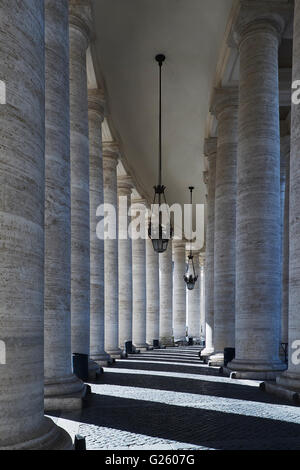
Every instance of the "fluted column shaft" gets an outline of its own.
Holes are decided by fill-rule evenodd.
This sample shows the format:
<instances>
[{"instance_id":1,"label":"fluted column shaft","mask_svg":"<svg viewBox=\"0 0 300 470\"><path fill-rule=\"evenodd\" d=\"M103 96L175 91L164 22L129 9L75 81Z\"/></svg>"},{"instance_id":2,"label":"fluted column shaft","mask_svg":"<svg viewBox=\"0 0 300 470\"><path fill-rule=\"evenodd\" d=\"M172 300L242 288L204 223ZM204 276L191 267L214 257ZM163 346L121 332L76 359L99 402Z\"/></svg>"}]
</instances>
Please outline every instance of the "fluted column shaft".
<instances>
[{"instance_id":1,"label":"fluted column shaft","mask_svg":"<svg viewBox=\"0 0 300 470\"><path fill-rule=\"evenodd\" d=\"M187 290L188 300L188 336L193 338L195 340L200 340L200 302L201 280L199 258L199 252L194 254L194 264L196 275L198 275L198 279L193 290Z\"/></svg>"},{"instance_id":2,"label":"fluted column shaft","mask_svg":"<svg viewBox=\"0 0 300 470\"><path fill-rule=\"evenodd\" d=\"M214 352L213 342L214 320L214 240L215 218L215 188L216 166L217 138L211 138L207 140L206 138L204 152L208 159L208 184L207 207L206 249L205 276L205 348L200 355L204 356L208 356Z\"/></svg>"},{"instance_id":3,"label":"fluted column shaft","mask_svg":"<svg viewBox=\"0 0 300 470\"><path fill-rule=\"evenodd\" d=\"M70 448L71 442L66 433L55 426L52 420L44 418L44 214L45 154L45 119L44 2L21 2L6 0L0 2L0 76L6 87L6 104L0 106L1 151L0 156L0 234L1 244L0 267L0 348L0 450Z\"/></svg>"},{"instance_id":4,"label":"fluted column shaft","mask_svg":"<svg viewBox=\"0 0 300 470\"><path fill-rule=\"evenodd\" d=\"M236 226L236 190L237 144L238 122L238 90L234 88L220 89L215 89L212 109L218 121L218 134L216 168L215 197L215 220L214 243L214 354L209 360L216 365L222 365L224 360L224 347L235 347L235 285L236 281L235 274Z\"/></svg>"},{"instance_id":5,"label":"fluted column shaft","mask_svg":"<svg viewBox=\"0 0 300 470\"><path fill-rule=\"evenodd\" d=\"M147 239L146 242L146 302L147 302L146 306L147 310L146 319L146 340L149 345L153 346L153 340L159 340L159 255L154 251L151 239Z\"/></svg>"},{"instance_id":6,"label":"fluted column shaft","mask_svg":"<svg viewBox=\"0 0 300 470\"><path fill-rule=\"evenodd\" d=\"M102 134L101 129L104 116L105 105L103 92L98 89L88 90L89 142L90 149L89 153L90 159L89 175L90 187L90 353L91 359L101 366L106 366L110 358L104 349L104 243L103 234L97 234L97 220L96 216L98 207L104 204L103 175L102 142Z\"/></svg>"},{"instance_id":7,"label":"fluted column shaft","mask_svg":"<svg viewBox=\"0 0 300 470\"><path fill-rule=\"evenodd\" d=\"M91 23L91 13L89 7L74 1L69 1L70 7L70 25L69 29L70 47L70 112L71 134L71 303L72 349L73 353L89 354L90 344L90 219L89 196L89 142L88 119L87 75L86 64L86 51L88 46Z\"/></svg>"},{"instance_id":8,"label":"fluted column shaft","mask_svg":"<svg viewBox=\"0 0 300 470\"><path fill-rule=\"evenodd\" d=\"M133 345L139 349L147 349L148 347L146 340L146 241L144 238L132 239L132 253L133 297ZM134 211L141 213L139 214L145 213L145 202L143 201L133 199L132 202L134 206Z\"/></svg>"},{"instance_id":9,"label":"fluted column shaft","mask_svg":"<svg viewBox=\"0 0 300 470\"><path fill-rule=\"evenodd\" d=\"M265 18L250 16L249 22L244 16L238 27L240 56L240 80L239 133L237 177L236 294L236 359L228 365L231 370L237 371L236 377L273 378L284 366L279 359L280 305L281 274L280 263L280 146L279 123L278 60L279 35L283 27L280 17L274 17L269 21Z\"/></svg>"},{"instance_id":10,"label":"fluted column shaft","mask_svg":"<svg viewBox=\"0 0 300 470\"><path fill-rule=\"evenodd\" d=\"M290 257L289 248L289 205L290 199L289 195L290 189L290 135L287 135L281 138L281 157L284 162L284 195L282 198L282 203L283 207L282 214L282 288L281 311L281 343L288 343L288 326L289 304L289 255Z\"/></svg>"},{"instance_id":11,"label":"fluted column shaft","mask_svg":"<svg viewBox=\"0 0 300 470\"><path fill-rule=\"evenodd\" d=\"M46 136L45 177L45 292L44 309L45 321L44 325L45 339L44 345L45 359L44 363L45 375L45 406L46 410L62 408L70 406L70 396L77 392L84 393L84 384L72 373L71 364L71 324L70 303L71 281L71 231L70 198L70 128L69 105L69 4L68 0L47 0L45 4L45 35L46 47L45 51L46 91ZM73 406L80 407L82 403L80 399L74 401Z\"/></svg>"},{"instance_id":12,"label":"fluted column shaft","mask_svg":"<svg viewBox=\"0 0 300 470\"><path fill-rule=\"evenodd\" d=\"M186 269L185 242L178 242L174 241L173 244L174 259L173 290L173 312L174 338L175 342L178 341L185 341L186 333L186 285L184 281L184 276Z\"/></svg>"},{"instance_id":13,"label":"fluted column shaft","mask_svg":"<svg viewBox=\"0 0 300 470\"><path fill-rule=\"evenodd\" d=\"M160 272L159 281L159 338L161 345L169 346L173 346L173 331L172 327L173 309L173 274L172 251L172 243L169 241L167 250L163 253L159 255L159 268Z\"/></svg>"},{"instance_id":14,"label":"fluted column shaft","mask_svg":"<svg viewBox=\"0 0 300 470\"><path fill-rule=\"evenodd\" d=\"M118 241L117 236L118 232L117 189L117 166L119 155L119 149L116 143L103 143L103 167L104 189L104 200L105 204L109 204L114 210L116 218L115 223L116 224L115 237L111 239L106 238L104 242L104 266L105 298L105 351L113 358L121 358L121 351L119 347L119 328L118 299Z\"/></svg>"},{"instance_id":15,"label":"fluted column shaft","mask_svg":"<svg viewBox=\"0 0 300 470\"><path fill-rule=\"evenodd\" d=\"M288 369L282 376L277 378L277 383L287 390L298 392L298 398L299 400L300 384L299 349L300 345L300 319L299 315L300 307L300 209L299 205L300 191L300 164L299 159L300 137L300 110L299 105L292 104L291 117L291 141L290 164L290 180L289 229L289 306L288 329L288 341L289 345L288 358L289 358ZM293 80L299 80L300 72L300 0L295 0L294 27L293 58Z\"/></svg>"},{"instance_id":16,"label":"fluted column shaft","mask_svg":"<svg viewBox=\"0 0 300 470\"><path fill-rule=\"evenodd\" d=\"M129 235L130 217L131 196L133 185L131 178L128 176L120 176L118 179L119 215L119 238L118 242L119 262L119 345L121 349L124 349L125 342L132 341L132 311L133 307L132 302L132 241Z\"/></svg>"}]
</instances>

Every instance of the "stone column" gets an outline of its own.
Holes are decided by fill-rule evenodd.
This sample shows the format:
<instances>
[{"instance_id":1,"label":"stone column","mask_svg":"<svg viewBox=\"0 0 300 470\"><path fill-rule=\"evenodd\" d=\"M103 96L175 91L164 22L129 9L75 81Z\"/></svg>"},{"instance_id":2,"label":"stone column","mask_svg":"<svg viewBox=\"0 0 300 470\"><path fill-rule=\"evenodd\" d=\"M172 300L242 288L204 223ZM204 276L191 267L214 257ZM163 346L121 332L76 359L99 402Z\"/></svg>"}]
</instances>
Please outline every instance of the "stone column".
<instances>
[{"instance_id":1,"label":"stone column","mask_svg":"<svg viewBox=\"0 0 300 470\"><path fill-rule=\"evenodd\" d=\"M194 264L196 275L198 275L198 279L193 290L187 290L188 300L188 336L199 342L200 338L200 301L201 279L199 259L199 252L194 252Z\"/></svg>"},{"instance_id":2,"label":"stone column","mask_svg":"<svg viewBox=\"0 0 300 470\"><path fill-rule=\"evenodd\" d=\"M214 243L214 353L209 360L210 365L221 366L224 362L224 347L235 348L235 261L236 239L236 223L237 145L238 121L238 88L233 88L215 89L211 111L215 114L218 121L218 131L215 190L215 220Z\"/></svg>"},{"instance_id":3,"label":"stone column","mask_svg":"<svg viewBox=\"0 0 300 470\"><path fill-rule=\"evenodd\" d=\"M71 331L70 296L71 278L70 274L71 252L70 187L70 128L69 105L69 13L68 0L46 0L45 5L45 37L46 45L45 49L46 93L45 99L46 107L45 204L45 266L44 307L44 327L45 337L44 346L45 358L44 362L45 378L45 407L46 411L61 409L80 408L82 402L81 398L85 391L85 385L72 373L71 362Z\"/></svg>"},{"instance_id":4,"label":"stone column","mask_svg":"<svg viewBox=\"0 0 300 470\"><path fill-rule=\"evenodd\" d=\"M277 392L299 403L300 399L300 363L299 359L300 339L300 318L299 314L300 306L300 209L299 205L300 191L300 163L299 159L300 137L300 110L299 105L292 104L291 117L291 142L290 165L290 194L289 217L290 223L289 227L290 233L289 244L290 242L289 273L289 308L288 329L289 357L288 370L281 375L277 380L278 387ZM293 56L293 81L299 80L300 72L300 0L295 0L294 29Z\"/></svg>"},{"instance_id":5,"label":"stone column","mask_svg":"<svg viewBox=\"0 0 300 470\"><path fill-rule=\"evenodd\" d=\"M113 358L120 358L122 353L119 347L119 339L118 288L118 225L117 221L118 217L117 210L117 167L119 156L119 150L118 146L115 142L103 143L103 168L104 190L104 200L105 204L109 204L114 212L115 220L115 232L111 238L104 239L104 274L105 296L105 351Z\"/></svg>"},{"instance_id":6,"label":"stone column","mask_svg":"<svg viewBox=\"0 0 300 470\"><path fill-rule=\"evenodd\" d=\"M71 148L71 317L72 353L77 353L89 355L90 349L90 218L89 195L89 141L86 54L92 27L90 1L85 1L69 0L69 29L70 51L70 116L71 132L70 136ZM89 359L89 372L92 378L99 370L99 366L93 361Z\"/></svg>"},{"instance_id":7,"label":"stone column","mask_svg":"<svg viewBox=\"0 0 300 470\"><path fill-rule=\"evenodd\" d=\"M68 435L54 424L52 420L44 417L44 243L45 117L44 2L18 2L10 0L2 0L0 4L0 77L6 88L6 104L0 104L1 149L0 156L0 233L1 245L0 268L0 403L0 450L46 449L70 449L72 444Z\"/></svg>"},{"instance_id":8,"label":"stone column","mask_svg":"<svg viewBox=\"0 0 300 470\"><path fill-rule=\"evenodd\" d=\"M173 319L174 331L174 341L185 341L186 335L186 285L184 281L184 276L186 269L185 242L181 241L173 241L174 263L174 269L173 280L174 284L173 291L173 309L174 315Z\"/></svg>"},{"instance_id":9,"label":"stone column","mask_svg":"<svg viewBox=\"0 0 300 470\"><path fill-rule=\"evenodd\" d=\"M280 146L279 123L278 60L278 48L280 36L284 26L283 19L273 11L271 2L267 11L251 8L250 4L242 4L240 15L236 28L240 51L239 128L237 187L236 284L236 358L228 366L229 371L233 371L233 377L241 378L272 379L286 366L279 360L281 287L280 264Z\"/></svg>"},{"instance_id":10,"label":"stone column","mask_svg":"<svg viewBox=\"0 0 300 470\"><path fill-rule=\"evenodd\" d=\"M131 195L133 187L133 183L130 176L118 176L118 183L119 211L119 238L118 242L119 264L119 345L122 350L124 350L125 341L132 341L132 311L133 307L132 302L132 242L129 236L130 217Z\"/></svg>"},{"instance_id":11,"label":"stone column","mask_svg":"<svg viewBox=\"0 0 300 470\"><path fill-rule=\"evenodd\" d=\"M142 351L149 349L146 340L146 242L145 238L132 239L132 253L133 297L133 342L135 347ZM132 205L134 205L133 213L140 214L140 216L146 215L145 213L146 201L142 199L132 199Z\"/></svg>"},{"instance_id":12,"label":"stone column","mask_svg":"<svg viewBox=\"0 0 300 470\"><path fill-rule=\"evenodd\" d=\"M91 359L101 366L106 366L111 359L104 349L104 244L103 233L97 234L97 210L104 202L103 177L102 140L102 135L101 128L104 117L105 104L103 92L98 89L88 90L88 103L90 158L90 166L89 170L90 174L90 353Z\"/></svg>"},{"instance_id":13,"label":"stone column","mask_svg":"<svg viewBox=\"0 0 300 470\"><path fill-rule=\"evenodd\" d=\"M282 203L283 207L282 214L282 288L281 311L281 343L288 343L288 323L289 301L289 220L289 207L290 197L289 198L290 187L290 135L286 135L281 138L281 158L284 162L284 177L284 195L282 198Z\"/></svg>"},{"instance_id":14,"label":"stone column","mask_svg":"<svg viewBox=\"0 0 300 470\"><path fill-rule=\"evenodd\" d=\"M153 340L159 340L159 255L154 251L151 239L147 239L146 242L146 308L147 312L146 317L146 342L151 346L153 346Z\"/></svg>"},{"instance_id":15,"label":"stone column","mask_svg":"<svg viewBox=\"0 0 300 470\"><path fill-rule=\"evenodd\" d=\"M201 357L205 358L214 352L213 341L214 317L214 238L215 216L215 188L216 166L217 140L216 138L210 138L205 140L204 153L208 160L208 179L207 184L208 188L207 203L207 217L206 240L205 286L205 341L206 343L205 348L201 353Z\"/></svg>"},{"instance_id":16,"label":"stone column","mask_svg":"<svg viewBox=\"0 0 300 470\"><path fill-rule=\"evenodd\" d=\"M160 272L159 281L159 335L160 345L169 347L174 345L173 338L172 319L173 321L173 273L172 250L172 242L169 242L167 250L163 253L159 255L159 268Z\"/></svg>"},{"instance_id":17,"label":"stone column","mask_svg":"<svg viewBox=\"0 0 300 470\"><path fill-rule=\"evenodd\" d=\"M205 255L203 254L201 255L200 256L200 277L201 281L200 296L200 331L201 333L200 338L203 339L205 338L205 331L206 327L205 322L205 273L204 269L205 261Z\"/></svg>"}]
</instances>

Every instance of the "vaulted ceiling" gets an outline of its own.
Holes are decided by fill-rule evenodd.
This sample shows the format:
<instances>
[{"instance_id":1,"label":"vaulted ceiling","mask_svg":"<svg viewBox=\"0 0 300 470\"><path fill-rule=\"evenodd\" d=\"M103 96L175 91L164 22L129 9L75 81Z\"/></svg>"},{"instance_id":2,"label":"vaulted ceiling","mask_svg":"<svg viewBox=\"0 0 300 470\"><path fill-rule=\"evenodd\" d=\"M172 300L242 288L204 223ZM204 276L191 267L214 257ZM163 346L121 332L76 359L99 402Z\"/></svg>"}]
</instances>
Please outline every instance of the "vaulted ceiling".
<instances>
[{"instance_id":1,"label":"vaulted ceiling","mask_svg":"<svg viewBox=\"0 0 300 470\"><path fill-rule=\"evenodd\" d=\"M145 196L152 194L152 186L157 183L158 133L158 68L154 58L156 54L162 52L167 57L163 72L163 181L167 188L168 203L188 202L188 185L196 186L196 202L205 202L205 191L202 174L203 170L203 143L211 89L227 22L232 4L232 0L93 0L96 34L93 54L96 55L99 68L96 72L106 89L108 101L109 117L113 132L120 139L122 152L144 192Z\"/></svg>"}]
</instances>

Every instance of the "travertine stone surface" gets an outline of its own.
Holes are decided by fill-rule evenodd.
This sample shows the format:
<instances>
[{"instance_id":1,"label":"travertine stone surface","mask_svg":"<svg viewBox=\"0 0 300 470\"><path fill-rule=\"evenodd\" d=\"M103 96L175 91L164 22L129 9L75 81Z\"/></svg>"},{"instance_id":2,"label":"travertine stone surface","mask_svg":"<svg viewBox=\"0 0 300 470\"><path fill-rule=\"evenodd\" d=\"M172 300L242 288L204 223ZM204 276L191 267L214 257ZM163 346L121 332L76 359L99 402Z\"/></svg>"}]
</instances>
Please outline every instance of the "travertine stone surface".
<instances>
[{"instance_id":1,"label":"travertine stone surface","mask_svg":"<svg viewBox=\"0 0 300 470\"><path fill-rule=\"evenodd\" d=\"M113 358L121 358L121 351L119 347L119 329L118 306L118 264L117 215L117 165L119 157L119 149L117 144L113 142L111 143L103 143L103 170L104 192L104 200L105 204L109 204L115 208L116 218L116 235L115 239L105 239L104 244L104 262L105 310L105 351Z\"/></svg>"},{"instance_id":2,"label":"travertine stone surface","mask_svg":"<svg viewBox=\"0 0 300 470\"><path fill-rule=\"evenodd\" d=\"M71 362L71 326L70 303L71 274L70 270L71 254L70 184L70 128L69 105L69 13L67 0L46 0L45 5L45 46L46 94L45 98L46 106L46 144L45 167L45 254L44 345L45 359L44 363L45 371L45 409L47 410L59 404L61 410L68 405L70 395L84 394L85 385L72 373ZM81 406L80 395L76 405Z\"/></svg>"},{"instance_id":3,"label":"travertine stone surface","mask_svg":"<svg viewBox=\"0 0 300 470\"><path fill-rule=\"evenodd\" d=\"M215 186L216 166L217 138L210 138L205 140L204 153L208 159L208 184L207 207L207 213L206 246L205 280L205 326L206 334L205 338L206 344L205 348L200 355L204 356L208 356L214 352L213 341L214 319L214 238L215 216Z\"/></svg>"},{"instance_id":4,"label":"travertine stone surface","mask_svg":"<svg viewBox=\"0 0 300 470\"><path fill-rule=\"evenodd\" d=\"M88 119L87 77L86 62L86 52L89 42L89 36L91 28L91 12L87 2L79 2L75 0L69 0L70 14L69 18L70 60L70 96L71 160L71 321L72 343L72 353L89 354L90 344L90 223L89 200L89 142Z\"/></svg>"},{"instance_id":5,"label":"travertine stone surface","mask_svg":"<svg viewBox=\"0 0 300 470\"><path fill-rule=\"evenodd\" d=\"M185 341L186 333L186 285L184 281L184 276L186 269L186 253L185 242L181 241L173 241L174 264L173 283L173 316L174 338L175 341Z\"/></svg>"},{"instance_id":6,"label":"travertine stone surface","mask_svg":"<svg viewBox=\"0 0 300 470\"><path fill-rule=\"evenodd\" d=\"M205 262L205 257L201 255L200 260L200 276L201 281L200 300L200 325L201 339L205 338L206 325L205 324L205 272L204 268Z\"/></svg>"},{"instance_id":7,"label":"travertine stone surface","mask_svg":"<svg viewBox=\"0 0 300 470\"><path fill-rule=\"evenodd\" d=\"M239 131L237 185L237 213L236 268L236 359L228 365L230 371L237 371L236 376L264 379L272 378L285 367L279 359L281 286L280 263L280 145L279 122L278 69L278 49L280 34L283 29L283 20L275 15L268 19L265 15L254 18L252 14L247 22L245 15L237 28L239 38L240 60L240 82Z\"/></svg>"},{"instance_id":8,"label":"travertine stone surface","mask_svg":"<svg viewBox=\"0 0 300 470\"><path fill-rule=\"evenodd\" d=\"M10 0L2 0L0 4L0 74L7 87L7 103L0 106L1 149L0 156L0 311L0 338L6 349L6 364L0 365L0 449L56 449L71 448L71 440L65 432L54 425L52 420L44 418L44 313L44 195L45 173L45 79L44 44L44 2L36 1L19 2Z\"/></svg>"},{"instance_id":9,"label":"travertine stone surface","mask_svg":"<svg viewBox=\"0 0 300 470\"><path fill-rule=\"evenodd\" d=\"M281 158L284 162L283 166L284 176L280 179L284 179L284 194L282 197L282 215L281 213L282 221L282 288L281 311L281 343L288 343L288 323L289 301L289 205L290 199L289 195L290 189L290 135L286 135L281 138Z\"/></svg>"},{"instance_id":10,"label":"travertine stone surface","mask_svg":"<svg viewBox=\"0 0 300 470\"><path fill-rule=\"evenodd\" d=\"M194 264L196 275L198 275L198 279L193 290L187 290L188 302L188 336L194 338L194 340L200 340L200 309L201 305L200 302L201 282L201 278L199 258L199 252L194 252Z\"/></svg>"},{"instance_id":11,"label":"travertine stone surface","mask_svg":"<svg viewBox=\"0 0 300 470\"><path fill-rule=\"evenodd\" d=\"M154 251L151 239L147 239L146 242L146 300L147 304L146 325L146 339L147 343L151 346L153 345L153 340L159 340L159 254Z\"/></svg>"},{"instance_id":12,"label":"travertine stone surface","mask_svg":"<svg viewBox=\"0 0 300 470\"><path fill-rule=\"evenodd\" d=\"M289 283L290 287L289 296L288 340L289 344L289 360L288 369L282 376L277 378L277 383L285 389L300 392L300 376L299 353L297 355L297 348L299 351L300 327L300 318L299 314L300 304L300 208L299 204L300 192L300 163L299 159L300 137L300 110L299 105L292 104L291 141L290 166L290 199L289 214L290 226L289 224L290 236ZM300 74L300 1L295 0L294 32L293 59L293 80L299 80Z\"/></svg>"},{"instance_id":13,"label":"travertine stone surface","mask_svg":"<svg viewBox=\"0 0 300 470\"><path fill-rule=\"evenodd\" d=\"M172 242L169 242L167 250L163 253L159 255L159 309L159 336L160 344L164 346L173 346L173 330L172 326L173 312L173 273L172 250Z\"/></svg>"},{"instance_id":14,"label":"travertine stone surface","mask_svg":"<svg viewBox=\"0 0 300 470\"><path fill-rule=\"evenodd\" d=\"M146 240L141 238L132 241L132 260L133 304L133 344L139 349L147 349L148 345L146 341ZM132 202L137 212L139 207L141 212L145 211L145 201L141 199L136 199L132 198Z\"/></svg>"},{"instance_id":15,"label":"travertine stone surface","mask_svg":"<svg viewBox=\"0 0 300 470\"><path fill-rule=\"evenodd\" d=\"M222 365L224 360L224 348L229 347L233 348L235 344L235 263L236 237L236 214L237 152L238 112L238 88L219 88L214 91L212 110L218 121L218 130L215 189L215 220L214 243L214 354L209 358L213 363Z\"/></svg>"},{"instance_id":16,"label":"travertine stone surface","mask_svg":"<svg viewBox=\"0 0 300 470\"><path fill-rule=\"evenodd\" d=\"M118 242L119 270L119 347L123 350L126 341L132 341L132 255L132 242L128 231L131 218L130 215L131 195L133 187L133 183L130 176L118 176L118 194L119 200L118 204L119 210L119 238Z\"/></svg>"},{"instance_id":17,"label":"travertine stone surface","mask_svg":"<svg viewBox=\"0 0 300 470\"><path fill-rule=\"evenodd\" d=\"M97 237L96 229L98 221L96 215L98 207L104 204L103 178L102 141L102 135L101 128L104 117L105 107L104 95L102 91L98 89L93 89L88 91L89 142L90 169L89 167L90 177L89 179L90 183L90 355L91 359L101 366L106 366L110 358L104 349L104 240Z\"/></svg>"}]
</instances>

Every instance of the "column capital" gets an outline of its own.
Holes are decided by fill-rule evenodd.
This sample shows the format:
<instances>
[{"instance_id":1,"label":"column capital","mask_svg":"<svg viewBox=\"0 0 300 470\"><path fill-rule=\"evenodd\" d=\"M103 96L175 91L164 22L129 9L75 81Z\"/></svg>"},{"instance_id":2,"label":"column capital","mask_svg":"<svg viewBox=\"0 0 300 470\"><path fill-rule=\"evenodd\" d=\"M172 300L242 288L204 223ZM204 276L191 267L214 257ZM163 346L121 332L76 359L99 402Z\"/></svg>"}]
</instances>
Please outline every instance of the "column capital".
<instances>
[{"instance_id":1,"label":"column capital","mask_svg":"<svg viewBox=\"0 0 300 470\"><path fill-rule=\"evenodd\" d=\"M239 104L239 92L238 87L226 87L222 88L221 87L217 88L214 88L214 90L210 108L210 112L215 115L218 120L220 114L226 109L231 109L232 112L237 112Z\"/></svg>"},{"instance_id":2,"label":"column capital","mask_svg":"<svg viewBox=\"0 0 300 470\"><path fill-rule=\"evenodd\" d=\"M215 137L208 137L210 138L206 138L204 142L204 154L208 159L208 160L216 158L217 150L217 138Z\"/></svg>"},{"instance_id":3,"label":"column capital","mask_svg":"<svg viewBox=\"0 0 300 470\"><path fill-rule=\"evenodd\" d=\"M293 13L293 5L286 0L240 0L240 11L236 22L233 29L234 38L238 46L249 35L261 32L267 32L272 33L280 40L285 28L286 24L290 20Z\"/></svg>"},{"instance_id":4,"label":"column capital","mask_svg":"<svg viewBox=\"0 0 300 470\"><path fill-rule=\"evenodd\" d=\"M172 244L173 246L173 251L176 252L180 251L185 252L186 250L186 242L183 240L176 240L174 239Z\"/></svg>"},{"instance_id":5,"label":"column capital","mask_svg":"<svg viewBox=\"0 0 300 470\"><path fill-rule=\"evenodd\" d=\"M132 176L124 175L120 175L122 176L118 176L117 181L118 191L120 195L122 195L126 196L131 195L132 191L132 190L134 187L133 181L131 177Z\"/></svg>"},{"instance_id":6,"label":"column capital","mask_svg":"<svg viewBox=\"0 0 300 470\"><path fill-rule=\"evenodd\" d=\"M103 160L108 162L110 161L117 165L120 156L120 152L118 143L113 141L111 142L103 142L102 149L103 156Z\"/></svg>"},{"instance_id":7,"label":"column capital","mask_svg":"<svg viewBox=\"0 0 300 470\"><path fill-rule=\"evenodd\" d=\"M92 112L96 114L102 122L103 122L105 115L105 98L103 90L99 89L89 89L88 92L88 108L89 112Z\"/></svg>"},{"instance_id":8,"label":"column capital","mask_svg":"<svg viewBox=\"0 0 300 470\"><path fill-rule=\"evenodd\" d=\"M91 0L69 0L69 25L74 28L81 32L85 37L88 45L93 33L92 8L91 4Z\"/></svg>"}]
</instances>

